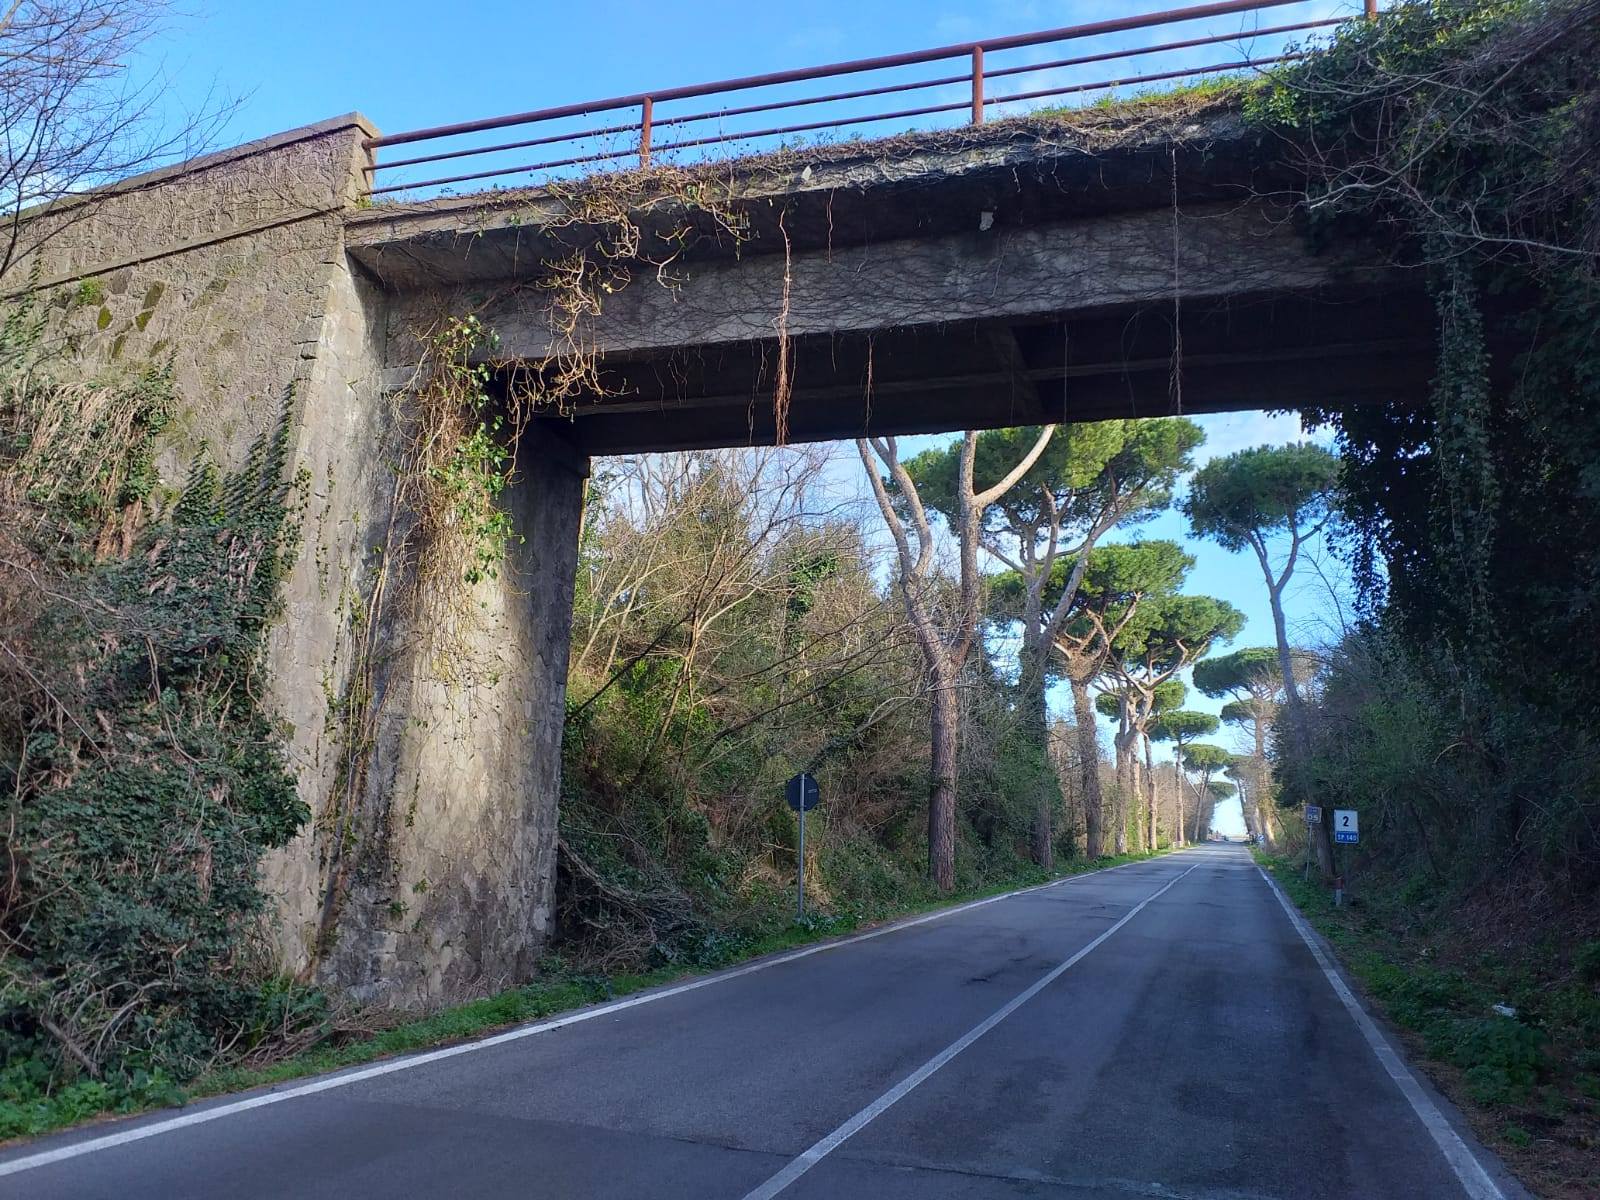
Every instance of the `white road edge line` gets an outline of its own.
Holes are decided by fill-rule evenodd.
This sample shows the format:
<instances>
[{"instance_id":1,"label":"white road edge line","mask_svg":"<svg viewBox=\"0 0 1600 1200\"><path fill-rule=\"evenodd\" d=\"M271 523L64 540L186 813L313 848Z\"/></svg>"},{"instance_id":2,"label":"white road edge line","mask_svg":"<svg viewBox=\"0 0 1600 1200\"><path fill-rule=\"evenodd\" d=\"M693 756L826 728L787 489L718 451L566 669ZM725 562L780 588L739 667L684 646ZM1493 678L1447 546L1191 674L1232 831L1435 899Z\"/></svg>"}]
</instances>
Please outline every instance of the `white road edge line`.
<instances>
[{"instance_id":1,"label":"white road edge line","mask_svg":"<svg viewBox=\"0 0 1600 1200\"><path fill-rule=\"evenodd\" d=\"M1147 897L1101 934L924 1064L792 1160L788 1165L745 1196L742 1200L772 1200L833 1151L992 1029L1117 932L1150 904L1203 864L1196 864Z\"/></svg>"},{"instance_id":2,"label":"white road edge line","mask_svg":"<svg viewBox=\"0 0 1600 1200\"><path fill-rule=\"evenodd\" d=\"M1103 873L1160 861L1156 859L1144 859L1065 877L896 922L857 935L823 943L636 996L508 1030L486 1038L381 1062L375 1065L203 1109L0 1163L0 1178L304 1096L311 1095L507 1043L703 988L817 954L932 922L1021 895L1052 888Z\"/></svg>"},{"instance_id":3,"label":"white road edge line","mask_svg":"<svg viewBox=\"0 0 1600 1200\"><path fill-rule=\"evenodd\" d=\"M1258 864L1257 869L1276 897L1296 931L1307 946L1339 999L1351 1016L1374 1054L1429 1133L1471 1200L1507 1200L1506 1195L1426 1093L1414 1074L1407 1066L1349 988L1319 944L1305 920L1275 881Z\"/></svg>"}]
</instances>

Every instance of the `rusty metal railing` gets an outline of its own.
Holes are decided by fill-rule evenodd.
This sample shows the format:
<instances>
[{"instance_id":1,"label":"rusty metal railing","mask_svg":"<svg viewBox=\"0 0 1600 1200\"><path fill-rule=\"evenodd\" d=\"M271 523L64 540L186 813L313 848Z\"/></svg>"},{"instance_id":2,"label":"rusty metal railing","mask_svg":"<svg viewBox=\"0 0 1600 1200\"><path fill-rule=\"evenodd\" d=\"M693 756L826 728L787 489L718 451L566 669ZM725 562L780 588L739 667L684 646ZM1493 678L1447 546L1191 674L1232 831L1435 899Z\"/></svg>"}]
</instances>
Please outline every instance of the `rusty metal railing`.
<instances>
[{"instance_id":1,"label":"rusty metal railing","mask_svg":"<svg viewBox=\"0 0 1600 1200\"><path fill-rule=\"evenodd\" d=\"M522 185L578 171L649 165L665 156L705 156L720 146L765 149L800 134L825 134L963 113L972 125L1003 106L1050 100L1100 98L1121 89L1257 70L1301 57L1283 46L1259 56L1247 50L1224 61L1173 64L1170 57L1181 52L1266 39L1279 40L1340 24L1344 17L1320 17L1219 33L1190 29L1185 36L1146 45L1089 49L1048 60L994 65L994 55L1050 46L1079 47L1110 35L1188 25L1297 5L1309 7L1307 0L1225 0L1196 6L924 50L658 90L369 138L368 198L434 191L461 184ZM825 117L752 129L728 128L743 118L826 106ZM788 95L793 85L865 75L871 86L812 94ZM1089 67L1155 57L1155 69L1126 68L1111 78L1079 78ZM899 77L906 69L953 60L964 63L960 73L907 79ZM860 102L917 92L932 92L911 106L879 112ZM711 98L726 100L737 92L754 101L662 114L662 107ZM990 83L1040 75L1043 85L1012 92L991 92ZM635 109L629 120L588 127L580 119ZM377 150L412 145L428 152L379 161ZM481 145L477 135L511 129L530 135ZM432 163L471 167L439 175L432 175ZM1360 0L1365 17L1376 16L1377 0ZM394 175L429 166L421 180ZM554 156L522 161L527 150Z\"/></svg>"}]
</instances>

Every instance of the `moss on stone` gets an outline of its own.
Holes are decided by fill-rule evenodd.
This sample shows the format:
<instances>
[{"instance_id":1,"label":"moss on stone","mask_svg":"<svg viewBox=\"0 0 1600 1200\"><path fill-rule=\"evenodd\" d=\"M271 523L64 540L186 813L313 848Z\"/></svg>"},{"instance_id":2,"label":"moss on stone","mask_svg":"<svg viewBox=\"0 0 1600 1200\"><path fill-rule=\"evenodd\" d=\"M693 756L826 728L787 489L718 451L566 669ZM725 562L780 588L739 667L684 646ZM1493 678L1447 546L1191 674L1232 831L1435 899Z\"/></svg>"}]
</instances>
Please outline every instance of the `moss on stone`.
<instances>
[{"instance_id":1,"label":"moss on stone","mask_svg":"<svg viewBox=\"0 0 1600 1200\"><path fill-rule=\"evenodd\" d=\"M227 278L217 277L210 280L200 292L191 307L196 310L208 306L221 296L226 291L229 282Z\"/></svg>"}]
</instances>

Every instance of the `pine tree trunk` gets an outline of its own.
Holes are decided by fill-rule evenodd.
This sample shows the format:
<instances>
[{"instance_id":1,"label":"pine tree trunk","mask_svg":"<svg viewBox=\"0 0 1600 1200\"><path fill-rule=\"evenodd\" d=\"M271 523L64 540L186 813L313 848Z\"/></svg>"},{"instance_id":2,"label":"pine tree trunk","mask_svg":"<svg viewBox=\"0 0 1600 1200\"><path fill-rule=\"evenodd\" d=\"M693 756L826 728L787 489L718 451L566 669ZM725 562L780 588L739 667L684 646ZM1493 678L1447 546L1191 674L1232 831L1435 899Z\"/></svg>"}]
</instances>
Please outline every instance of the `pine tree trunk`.
<instances>
[{"instance_id":1,"label":"pine tree trunk","mask_svg":"<svg viewBox=\"0 0 1600 1200\"><path fill-rule=\"evenodd\" d=\"M1337 873L1332 838L1333 810L1326 806L1321 806L1321 821L1312 827L1311 836L1315 850L1319 871L1324 881L1331 883Z\"/></svg>"},{"instance_id":2,"label":"pine tree trunk","mask_svg":"<svg viewBox=\"0 0 1600 1200\"><path fill-rule=\"evenodd\" d=\"M1098 769L1099 765L1096 711L1089 692L1088 681L1072 678L1070 683L1074 701L1075 721L1083 781L1083 798L1085 817L1085 853L1088 858L1097 859L1103 854L1103 800Z\"/></svg>"},{"instance_id":3,"label":"pine tree trunk","mask_svg":"<svg viewBox=\"0 0 1600 1200\"><path fill-rule=\"evenodd\" d=\"M1237 793L1240 802L1241 814L1249 838L1255 840L1259 830L1259 822L1256 810L1256 801L1254 783L1246 780L1247 771L1238 776Z\"/></svg>"},{"instance_id":4,"label":"pine tree trunk","mask_svg":"<svg viewBox=\"0 0 1600 1200\"><path fill-rule=\"evenodd\" d=\"M1156 776L1151 743L1148 736L1142 735L1145 760L1145 787L1148 821L1146 850L1154 854L1158 849Z\"/></svg>"},{"instance_id":5,"label":"pine tree trunk","mask_svg":"<svg viewBox=\"0 0 1600 1200\"><path fill-rule=\"evenodd\" d=\"M1279 590L1273 587L1269 576L1269 593L1288 720L1291 765L1297 767L1305 763L1309 750L1304 711L1292 671L1292 657L1286 631L1286 624ZM1311 828L1311 835L1320 874L1325 882L1331 882L1336 873L1332 837L1332 811L1322 805L1322 821Z\"/></svg>"},{"instance_id":6,"label":"pine tree trunk","mask_svg":"<svg viewBox=\"0 0 1600 1200\"><path fill-rule=\"evenodd\" d=\"M1264 802L1259 799L1262 790L1258 784L1257 791L1256 811L1259 831L1264 846L1268 853L1276 854L1278 849L1277 840L1271 809L1273 804L1270 798Z\"/></svg>"},{"instance_id":7,"label":"pine tree trunk","mask_svg":"<svg viewBox=\"0 0 1600 1200\"><path fill-rule=\"evenodd\" d=\"M931 776L928 815L929 869L934 883L941 891L948 892L954 889L955 816L957 788L957 752L959 736L959 711L954 680L941 678L932 695L931 748Z\"/></svg>"},{"instance_id":8,"label":"pine tree trunk","mask_svg":"<svg viewBox=\"0 0 1600 1200\"><path fill-rule=\"evenodd\" d=\"M1047 646L1043 643L1038 614L1034 613L1023 623L1023 643L1020 653L1020 686L1024 735L1037 748L1039 762L1048 762L1048 721L1045 673ZM1052 797L1044 777L1039 777L1032 828L1031 848L1034 861L1046 870L1053 869Z\"/></svg>"},{"instance_id":9,"label":"pine tree trunk","mask_svg":"<svg viewBox=\"0 0 1600 1200\"><path fill-rule=\"evenodd\" d=\"M1251 770L1254 807L1256 814L1257 832L1268 853L1276 854L1277 848L1271 810L1274 802L1268 791L1269 769L1266 754L1266 720L1259 711L1254 723L1254 759Z\"/></svg>"},{"instance_id":10,"label":"pine tree trunk","mask_svg":"<svg viewBox=\"0 0 1600 1200\"><path fill-rule=\"evenodd\" d=\"M1175 845L1181 849L1188 844L1187 833L1186 804L1184 792L1185 776L1181 766L1181 743L1175 752L1174 765L1175 799L1174 803Z\"/></svg>"},{"instance_id":11,"label":"pine tree trunk","mask_svg":"<svg viewBox=\"0 0 1600 1200\"><path fill-rule=\"evenodd\" d=\"M1279 590L1273 586L1269 575L1268 584L1270 606L1273 618L1277 652L1287 712L1291 746L1296 755L1303 756L1306 750L1304 712L1293 673L1291 648L1287 637L1286 622Z\"/></svg>"},{"instance_id":12,"label":"pine tree trunk","mask_svg":"<svg viewBox=\"0 0 1600 1200\"><path fill-rule=\"evenodd\" d=\"M1114 853L1121 855L1127 853L1127 833L1129 801L1135 789L1134 762L1131 745L1131 731L1124 726L1115 733L1114 742L1117 780L1113 807L1113 839Z\"/></svg>"},{"instance_id":13,"label":"pine tree trunk","mask_svg":"<svg viewBox=\"0 0 1600 1200\"><path fill-rule=\"evenodd\" d=\"M1123 757L1126 761L1124 784L1118 790L1118 815L1114 838L1115 854L1124 855L1128 852L1129 834L1134 798L1138 791L1138 766L1132 744L1133 735L1131 731L1123 737L1124 745Z\"/></svg>"}]
</instances>

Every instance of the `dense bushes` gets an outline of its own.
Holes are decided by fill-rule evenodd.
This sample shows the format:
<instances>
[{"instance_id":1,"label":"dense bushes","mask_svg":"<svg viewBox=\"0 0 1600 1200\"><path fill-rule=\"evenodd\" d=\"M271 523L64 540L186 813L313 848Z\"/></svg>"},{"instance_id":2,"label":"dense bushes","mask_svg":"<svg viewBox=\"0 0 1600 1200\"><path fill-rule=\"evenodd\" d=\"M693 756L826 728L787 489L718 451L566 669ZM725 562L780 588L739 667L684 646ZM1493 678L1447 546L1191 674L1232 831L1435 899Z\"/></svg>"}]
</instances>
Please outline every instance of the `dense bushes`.
<instances>
[{"instance_id":1,"label":"dense bushes","mask_svg":"<svg viewBox=\"0 0 1600 1200\"><path fill-rule=\"evenodd\" d=\"M769 937L791 919L797 824L782 796L785 779L803 769L818 775L825 803L808 818L808 888L813 903L846 922L879 916L936 895L926 875L927 679L896 597L877 581L865 531L825 494L824 457L807 451L740 451L721 454L654 456L612 464L592 492L580 566L565 748L560 891L562 952L610 967L658 962L715 961L731 940ZM1020 733L1011 689L986 662L974 664L961 694L964 726L957 886L966 889L1034 876L1026 861L1034 798L1054 773ZM1060 849L1070 852L1073 833L1063 829Z\"/></svg>"},{"instance_id":2,"label":"dense bushes","mask_svg":"<svg viewBox=\"0 0 1600 1200\"><path fill-rule=\"evenodd\" d=\"M1342 452L1345 534L1366 602L1366 622L1333 655L1323 704L1311 717L1316 748L1291 802L1321 790L1380 814L1375 826L1430 870L1460 880L1515 866L1584 892L1600 886L1600 801L1593 730L1600 713L1600 473L1600 210L1592 154L1600 139L1600 5L1591 0L1436 0L1404 4L1377 22L1353 24L1330 49L1287 71L1253 100L1256 114L1307 147L1309 233L1317 240L1369 239L1420 272L1432 291L1438 321L1437 368L1428 403L1413 395L1318 415L1336 431Z\"/></svg>"},{"instance_id":3,"label":"dense bushes","mask_svg":"<svg viewBox=\"0 0 1600 1200\"><path fill-rule=\"evenodd\" d=\"M0 1137L115 1101L162 1098L229 1046L247 1046L282 1023L293 990L270 986L256 936L266 905L256 874L263 850L286 843L307 816L258 700L261 639L285 558L290 522L284 427L257 441L240 472L224 475L202 457L182 491L160 491L151 450L171 405L164 373L85 384L62 383L32 361L16 344L0 377L0 592L7 597L0 632L4 701L0 711L0 785L6 789L7 853L0 870Z\"/></svg>"},{"instance_id":4,"label":"dense bushes","mask_svg":"<svg viewBox=\"0 0 1600 1200\"><path fill-rule=\"evenodd\" d=\"M1310 710L1310 757L1300 781L1327 805L1361 808L1366 849L1443 883L1463 887L1529 870L1578 891L1594 886L1596 797L1600 794L1600 745L1591 729L1555 719L1547 707L1495 688L1484 674L1439 644L1419 648L1384 624L1348 635L1331 654L1321 694Z\"/></svg>"}]
</instances>

